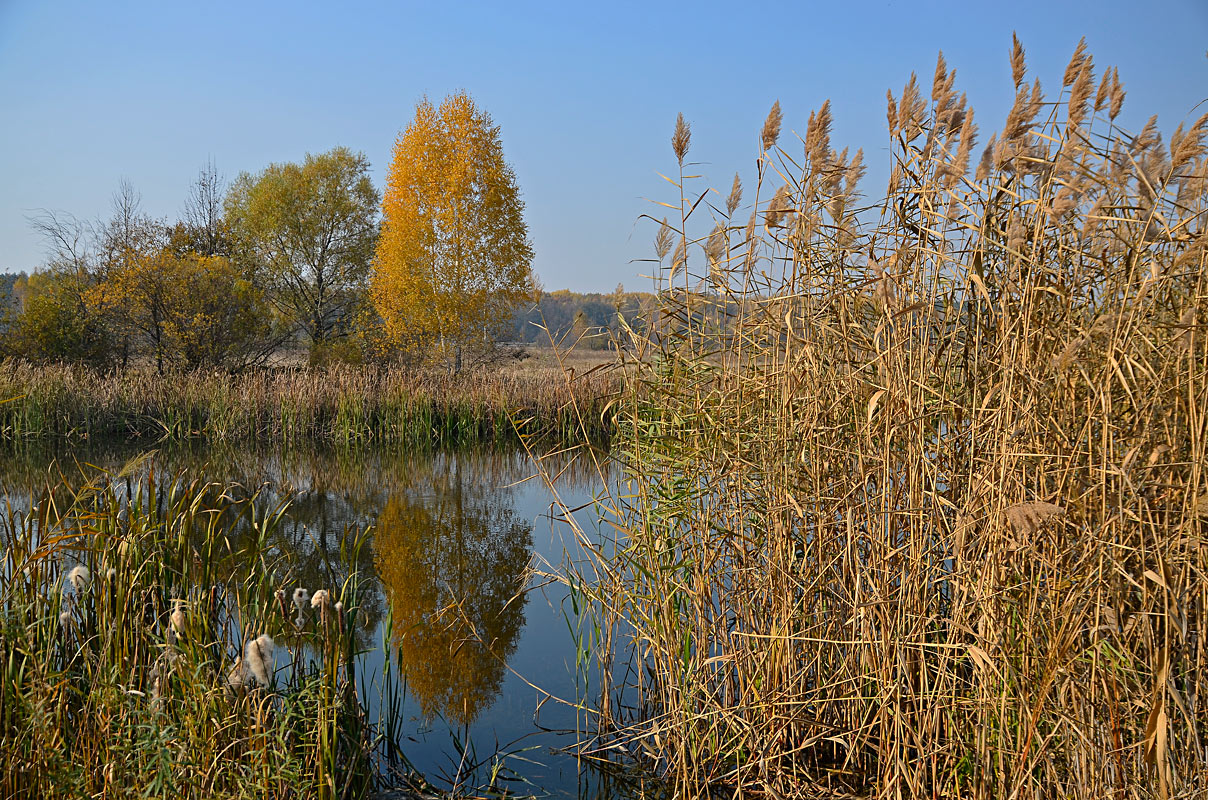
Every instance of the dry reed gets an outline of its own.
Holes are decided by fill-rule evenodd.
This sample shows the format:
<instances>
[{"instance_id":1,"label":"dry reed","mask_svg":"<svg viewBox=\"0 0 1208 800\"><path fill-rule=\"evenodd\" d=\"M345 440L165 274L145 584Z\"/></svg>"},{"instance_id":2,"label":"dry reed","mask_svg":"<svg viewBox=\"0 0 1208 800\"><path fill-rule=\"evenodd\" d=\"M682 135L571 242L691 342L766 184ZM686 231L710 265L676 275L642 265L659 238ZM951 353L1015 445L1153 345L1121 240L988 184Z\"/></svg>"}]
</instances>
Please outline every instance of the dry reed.
<instances>
[{"instance_id":1,"label":"dry reed","mask_svg":"<svg viewBox=\"0 0 1208 800\"><path fill-rule=\"evenodd\" d=\"M1048 100L1027 78L1018 41L1010 61L1018 93L1004 129L991 138L975 177L967 174L975 127L941 56L928 105L913 78L889 107L893 162L886 199L863 210L847 172L852 162L830 148L828 107L812 116L804 141L777 143L778 107L763 127L751 223L694 199L702 193L683 185L679 217L659 228L660 260L671 234L714 256L709 274L691 274L676 255L654 333L621 343L634 374L620 402L616 446L629 478L607 501L620 534L610 545L582 537L593 557L568 577L589 600L601 659L628 659L601 674L630 677L602 690L596 756L626 754L662 774L683 795L717 786L783 797L847 796L1003 798L1202 797L1208 790L1205 624L1208 605L1208 349L1201 331L1208 314L1208 202L1203 117L1173 138L1169 155L1152 123L1134 137L1115 124L1124 96L1114 69L1092 104L1093 64L1081 44L1065 74L1067 89ZM689 142L677 121L674 156L683 163Z\"/></svg>"},{"instance_id":2,"label":"dry reed","mask_svg":"<svg viewBox=\"0 0 1208 800\"><path fill-rule=\"evenodd\" d=\"M112 436L151 439L201 438L222 442L316 442L345 444L367 442L429 446L475 444L514 440L522 436L557 439L577 434L580 415L589 420L594 438L606 437L608 432L600 413L617 383L601 375L586 375L569 384L556 369L516 369L482 370L458 374L365 366L251 371L235 375L208 372L160 376L145 370L104 373L82 367L33 365L12 361L0 363L0 399L12 401L0 404L0 439L52 436L80 439Z\"/></svg>"}]
</instances>

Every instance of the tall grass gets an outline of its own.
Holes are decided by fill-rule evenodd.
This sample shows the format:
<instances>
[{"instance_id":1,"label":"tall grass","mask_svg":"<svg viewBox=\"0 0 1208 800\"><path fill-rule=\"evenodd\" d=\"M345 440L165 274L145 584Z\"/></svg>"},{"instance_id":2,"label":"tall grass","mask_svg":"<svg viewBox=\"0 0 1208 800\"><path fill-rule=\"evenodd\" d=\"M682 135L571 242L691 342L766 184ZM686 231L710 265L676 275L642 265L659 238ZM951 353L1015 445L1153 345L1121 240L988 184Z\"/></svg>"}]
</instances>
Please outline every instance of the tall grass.
<instances>
[{"instance_id":1,"label":"tall grass","mask_svg":"<svg viewBox=\"0 0 1208 800\"><path fill-rule=\"evenodd\" d=\"M229 443L250 442L353 444L368 442L422 446L447 446L512 441L525 437L559 440L577 437L581 419L589 420L593 438L604 438L609 433L600 413L617 382L597 373L567 383L557 369L476 371L459 374L362 366L252 371L235 375L208 372L161 375L142 370L108 373L73 366L39 366L10 361L0 363L0 400L10 400L0 404L0 438L64 437L78 439L118 436L157 440L199 438Z\"/></svg>"},{"instance_id":2,"label":"tall grass","mask_svg":"<svg viewBox=\"0 0 1208 800\"><path fill-rule=\"evenodd\" d=\"M374 758L382 742L358 691L354 642L361 594L355 572L323 599L294 606L289 595L296 589L272 545L285 506L265 507L231 487L183 481L131 481L138 463L115 475L97 473L80 488L53 483L28 507L9 504L0 527L4 545L0 576L0 794L5 797L362 797L377 787L381 771ZM349 534L340 554L354 564L364 537Z\"/></svg>"},{"instance_id":3,"label":"tall grass","mask_svg":"<svg viewBox=\"0 0 1208 800\"><path fill-rule=\"evenodd\" d=\"M973 117L941 57L928 98L914 79L889 104L892 165L885 199L862 208L859 158L831 148L829 104L813 114L802 140L783 136L778 105L761 130L755 184L711 193L684 174L691 130L681 121L672 144L680 164L676 217L663 223L656 245L664 282L657 330L624 342L633 373L621 400L615 445L629 479L608 501L620 533L568 576L590 602L601 658L628 653L597 712L602 754L629 754L687 793L714 786L786 797L828 796L1018 798L1201 797L1208 791L1205 624L1208 605L1208 345L1208 240L1204 117L1163 141L1152 121L1136 133L1117 125L1124 90L1110 69L1099 78L1081 46L1058 89L1046 97L1025 75L1023 50L1011 56L1017 95L1003 130L975 149Z\"/></svg>"}]
</instances>

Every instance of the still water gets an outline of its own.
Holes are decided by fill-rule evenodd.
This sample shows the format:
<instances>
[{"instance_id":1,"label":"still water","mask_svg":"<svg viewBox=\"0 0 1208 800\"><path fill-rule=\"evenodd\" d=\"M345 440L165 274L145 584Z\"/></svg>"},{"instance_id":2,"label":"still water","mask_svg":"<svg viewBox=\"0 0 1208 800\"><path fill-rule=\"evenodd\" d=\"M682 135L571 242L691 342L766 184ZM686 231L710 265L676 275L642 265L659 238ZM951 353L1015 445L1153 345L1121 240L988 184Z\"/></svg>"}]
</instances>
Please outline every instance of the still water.
<instances>
[{"instance_id":1,"label":"still water","mask_svg":"<svg viewBox=\"0 0 1208 800\"><path fill-rule=\"evenodd\" d=\"M363 649L360 678L378 687L386 670L393 670L401 688L403 748L407 759L439 788L471 790L500 760L515 792L560 796L609 794L567 751L584 721L573 705L590 679L576 659L575 617L564 586L547 576L577 552L572 532L554 507L555 493L589 534L599 523L591 502L607 480L588 459L561 459L554 489L535 476L535 465L522 451L476 451L405 453L364 450L262 451L180 447L156 450L145 469L162 476L181 474L258 490L264 504L290 500L278 547L298 587L337 589L351 567L357 570L365 598L358 642ZM12 497L53 473L70 475L86 464L115 470L141 451L133 446L117 445L60 450L8 448L0 457L0 483ZM339 563L340 544L367 527L372 531L352 565ZM365 692L377 714L376 688Z\"/></svg>"}]
</instances>

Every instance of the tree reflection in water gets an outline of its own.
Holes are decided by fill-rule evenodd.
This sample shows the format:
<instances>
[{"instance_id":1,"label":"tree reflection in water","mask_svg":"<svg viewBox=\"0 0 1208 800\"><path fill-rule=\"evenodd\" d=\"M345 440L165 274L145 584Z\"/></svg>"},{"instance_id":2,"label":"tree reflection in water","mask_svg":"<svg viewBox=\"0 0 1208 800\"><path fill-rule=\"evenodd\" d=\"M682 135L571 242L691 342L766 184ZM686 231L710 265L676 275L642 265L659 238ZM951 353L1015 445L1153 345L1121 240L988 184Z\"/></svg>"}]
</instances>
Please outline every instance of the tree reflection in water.
<instances>
[{"instance_id":1,"label":"tree reflection in water","mask_svg":"<svg viewBox=\"0 0 1208 800\"><path fill-rule=\"evenodd\" d=\"M378 520L373 540L378 572L393 612L395 641L407 681L426 717L442 716L449 721L468 726L498 696L509 657L514 653L524 623L525 587L533 525L517 517L510 503L510 492L475 469L476 459L444 455L435 457L412 475L407 490L391 495Z\"/></svg>"},{"instance_id":2,"label":"tree reflection in water","mask_svg":"<svg viewBox=\"0 0 1208 800\"><path fill-rule=\"evenodd\" d=\"M533 535L532 524L516 513L514 484L533 476L534 466L524 451L466 451L397 453L369 448L307 450L226 448L187 443L166 443L133 478L165 487L176 475L216 482L232 495L251 498L263 511L289 501L275 544L289 586L336 591L355 569L361 590L356 639L358 650L374 650L386 602L391 603L399 662L424 716L443 716L452 724L467 725L495 701L507 673L505 662L515 653L525 621L525 584ZM0 496L22 508L50 478L91 472L84 462L115 469L143 452L138 443L92 443L86 448L0 442ZM592 461L554 453L544 459L564 491L585 492L598 480ZM361 548L352 564L338 557L348 534L371 526L371 547ZM234 521L227 533L234 543L250 533L243 522Z\"/></svg>"}]
</instances>

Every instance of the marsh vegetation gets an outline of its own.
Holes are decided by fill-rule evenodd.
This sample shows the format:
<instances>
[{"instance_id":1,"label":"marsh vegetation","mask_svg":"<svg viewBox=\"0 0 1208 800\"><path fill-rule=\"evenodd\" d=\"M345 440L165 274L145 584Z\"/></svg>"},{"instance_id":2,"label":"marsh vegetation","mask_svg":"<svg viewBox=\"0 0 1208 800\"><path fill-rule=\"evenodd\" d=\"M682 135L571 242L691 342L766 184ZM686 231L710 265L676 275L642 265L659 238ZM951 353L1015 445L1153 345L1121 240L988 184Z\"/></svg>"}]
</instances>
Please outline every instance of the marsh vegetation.
<instances>
[{"instance_id":1,"label":"marsh vegetation","mask_svg":"<svg viewBox=\"0 0 1208 800\"><path fill-rule=\"evenodd\" d=\"M222 796L364 796L401 774L410 790L434 791L405 760L423 747L401 731L398 709L466 731L496 707L509 715L560 707L577 733L572 763L643 776L671 795L994 799L1199 797L1208 789L1204 731L1208 405L1208 114L1162 138L1153 119L1136 131L1122 128L1123 83L1079 45L1056 89L1044 93L1017 40L1009 59L1016 97L1001 129L980 142L973 110L941 55L928 88L915 78L886 99L891 158L884 195L866 199L863 155L832 145L830 103L812 113L802 136L787 135L779 102L754 134L757 172L711 188L691 160L691 128L681 115L673 131L670 213L654 215L658 292L638 325L619 315L611 330L615 370L585 374L461 370L463 354L436 309L427 330L447 368L328 364L333 351L316 345L312 368L170 375L6 361L0 372L0 435L12 441L99 439L102 435L238 444L324 442L347 456L336 495L357 508L339 533L328 524L304 582L277 535L316 498L300 486L267 500L238 481L138 483L121 474L50 483L25 506L8 506L2 591L4 775L9 792L121 793L125 787ZM535 542L533 522L475 484L499 480L439 454L408 467L409 490L350 503L348 486L380 486L390 459L365 466L349 455L382 444L398 450L511 442L525 447L551 485L578 475L579 487L548 498L572 542L521 568ZM514 675L534 587L562 585L550 626L567 635L532 661L572 675L557 697ZM522 759L480 758L460 739L440 792L529 792ZM405 675L406 684L364 684L359 665L375 651L382 675ZM268 651L290 653L285 675L256 670ZM376 651L366 630L388 633Z\"/></svg>"},{"instance_id":2,"label":"marsh vegetation","mask_svg":"<svg viewBox=\"0 0 1208 800\"><path fill-rule=\"evenodd\" d=\"M608 503L619 535L570 578L591 613L604 674L627 676L598 697L596 756L642 762L683 794L736 791L779 797L827 796L1021 798L1194 797L1208 790L1204 703L1208 408L1207 114L1162 139L1152 118L1140 131L1119 127L1124 90L1116 70L1098 70L1081 44L1056 88L1047 93L1028 74L1018 41L1010 58L1017 96L1002 129L979 143L973 112L941 55L929 86L912 79L888 100L891 168L883 200L862 199L862 155L832 146L829 103L812 113L802 137L785 134L778 103L756 134L758 174L710 189L689 159L691 131L682 115L674 131L671 215L654 223L663 291L653 336L634 334L621 352L632 373L617 407L614 453L628 478Z\"/></svg>"}]
</instances>

